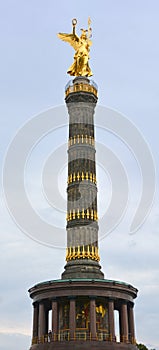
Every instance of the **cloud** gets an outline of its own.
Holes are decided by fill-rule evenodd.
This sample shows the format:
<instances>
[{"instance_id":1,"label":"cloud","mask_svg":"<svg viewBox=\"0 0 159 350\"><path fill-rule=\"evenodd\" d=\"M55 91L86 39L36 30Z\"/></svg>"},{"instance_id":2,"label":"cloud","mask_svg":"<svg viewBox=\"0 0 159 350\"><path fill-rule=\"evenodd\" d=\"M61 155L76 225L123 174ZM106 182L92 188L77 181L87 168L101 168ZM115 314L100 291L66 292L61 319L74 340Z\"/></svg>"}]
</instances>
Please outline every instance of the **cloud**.
<instances>
[{"instance_id":1,"label":"cloud","mask_svg":"<svg viewBox=\"0 0 159 350\"><path fill-rule=\"evenodd\" d=\"M159 285L159 260L158 256L159 236L157 231L156 233L156 224L158 209L159 208L155 207L142 228L133 235L129 235L126 229L126 223L121 223L121 225L106 238L100 242L101 261L103 268L105 271L105 278L120 280L131 284L138 289L138 296L135 302L135 310L136 332L137 341L142 343L149 344L151 348L159 349L158 335L159 305L158 295ZM146 329L150 331L145 332Z\"/></svg>"},{"instance_id":2,"label":"cloud","mask_svg":"<svg viewBox=\"0 0 159 350\"><path fill-rule=\"evenodd\" d=\"M83 6L71 6L74 2L70 0L70 6L63 2L64 10L62 15L60 2L56 7L56 12L52 11L53 3L47 6L43 1L37 6L29 2L22 2L18 0L8 11L8 2L3 2L2 25L7 28L2 34L1 95L1 149L0 160L12 136L22 124L35 113L50 106L63 103L63 92L65 83L68 79L65 72L73 57L72 52L59 45L55 33L61 30L69 30L73 16L78 13L80 25L87 23L87 9L91 10L90 14L93 20L93 46L91 50L92 68L99 85L99 95L100 103L110 105L128 114L143 132L154 149L154 155L158 163L158 59L159 48L156 44L158 37L158 3L143 2L119 3L115 12L113 2L102 1L100 7L95 1L90 4L82 0L85 10L83 15ZM4 333L0 333L0 350L16 350L29 349L30 337L23 334L31 334L32 320L32 305L27 292L28 288L40 281L59 278L64 264L65 251L46 248L31 240L22 233L12 221L4 208L1 209L1 280L0 303L1 308L0 323ZM137 339L159 349L158 336L158 316L159 312L158 297L158 281L159 211L157 207L156 214L150 215L143 228L131 237L128 233L129 224L132 212L127 212L127 219L114 231L106 238L100 242L101 263L105 272L106 277L129 282L139 289L139 294L135 304ZM131 190L131 195L138 197L140 189L137 183ZM50 212L43 207L39 213L51 221ZM130 184L134 184L134 162L129 172ZM38 16L34 16L38 8ZM133 211L135 207L133 202Z\"/></svg>"},{"instance_id":3,"label":"cloud","mask_svg":"<svg viewBox=\"0 0 159 350\"><path fill-rule=\"evenodd\" d=\"M31 341L30 337L23 334L18 334L4 333L0 333L0 350L10 350L8 349L17 350L28 350L30 346L31 342Z\"/></svg>"}]
</instances>

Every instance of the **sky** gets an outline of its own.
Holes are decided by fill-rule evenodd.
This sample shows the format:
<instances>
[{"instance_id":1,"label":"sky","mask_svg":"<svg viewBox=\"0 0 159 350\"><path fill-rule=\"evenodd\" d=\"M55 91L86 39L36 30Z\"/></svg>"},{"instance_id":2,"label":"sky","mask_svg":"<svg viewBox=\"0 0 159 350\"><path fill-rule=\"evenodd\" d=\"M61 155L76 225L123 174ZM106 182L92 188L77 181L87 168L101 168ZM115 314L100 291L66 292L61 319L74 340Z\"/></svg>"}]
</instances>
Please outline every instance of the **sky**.
<instances>
[{"instance_id":1,"label":"sky","mask_svg":"<svg viewBox=\"0 0 159 350\"><path fill-rule=\"evenodd\" d=\"M0 299L0 350L14 350L29 349L32 329L32 303L27 290L38 282L60 278L65 262L65 250L66 236L54 247L45 243L44 231L39 240L32 234L27 234L10 215L4 192L3 171L5 165L7 150L13 149L11 142L19 130L25 130L17 155L14 151L10 167L9 178L15 180L19 167L16 156L21 156L28 141L43 125L37 123L40 113L52 115L52 123L63 122L68 123L67 113L63 115L65 86L70 79L66 72L73 59L73 49L67 44L60 41L57 37L58 32L71 32L72 28L71 24L72 18L78 18L77 32L86 27L88 16L91 17L93 30L90 65L94 74L93 79L98 85L99 98L97 106L102 106L109 117L116 116L114 131L120 120L117 133L106 130L100 126L102 109L96 111L97 162L99 217L105 216L109 224L121 205L124 193L128 194L127 206L123 208L123 215L116 226L108 232L103 231L102 221L99 236L101 263L106 278L124 281L133 285L139 290L135 305L136 341L159 350L158 326L159 322L159 257L158 252L159 244L158 165L158 135L159 123L158 119L159 105L158 93L159 87L159 48L158 44L159 26L158 16L159 6L158 1L139 0L85 1L75 2L70 0L66 2L44 1L5 0L0 2L0 40L1 44L0 67L0 137L1 194L0 209L1 214L0 227L1 242L0 247L1 282ZM66 204L67 139L68 128L63 126L53 133L49 132L29 150L26 159L24 176L26 192L32 207L43 220L51 225L55 235L55 226L65 231L65 217L64 208ZM147 178L145 194L152 193L151 170L156 169L156 190L153 203L143 224L134 233L130 232L130 226L144 187L142 176L141 161L147 163L147 171L143 174ZM57 163L52 164L52 174L49 174L49 184L53 189L52 203L57 189L60 197L61 212L53 209L42 182L43 169L52 152L56 157ZM108 156L108 149L112 151L122 173L123 168L128 180L128 189L126 180L121 187L119 172L115 168L116 187L112 186L111 174L104 163L103 154ZM12 194L15 206L19 211L23 222L26 218L25 213L21 211L21 188L17 183L17 187L8 187L6 192ZM116 204L111 214L109 210L114 187ZM137 133L133 126L140 132L139 142L134 138L133 148L130 152L131 136L137 137ZM29 120L34 128L31 134L27 134L25 126ZM135 142L142 152L140 163L135 150ZM131 129L122 129L120 125L126 125L127 120ZM144 139L149 148L140 148ZM110 164L113 168L113 157L111 153ZM148 153L153 162L148 161ZM102 152L101 143L106 151ZM120 136L124 130L125 136ZM64 158L64 163L60 162Z\"/></svg>"}]
</instances>

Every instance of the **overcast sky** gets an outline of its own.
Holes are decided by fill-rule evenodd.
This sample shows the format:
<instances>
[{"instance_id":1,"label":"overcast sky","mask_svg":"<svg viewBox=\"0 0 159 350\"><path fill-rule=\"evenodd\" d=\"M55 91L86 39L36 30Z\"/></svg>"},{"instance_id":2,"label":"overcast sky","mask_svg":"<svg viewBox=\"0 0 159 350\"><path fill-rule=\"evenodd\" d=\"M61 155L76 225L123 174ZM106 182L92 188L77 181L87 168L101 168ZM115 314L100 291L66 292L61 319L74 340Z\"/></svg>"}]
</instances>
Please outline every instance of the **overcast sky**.
<instances>
[{"instance_id":1,"label":"overcast sky","mask_svg":"<svg viewBox=\"0 0 159 350\"><path fill-rule=\"evenodd\" d=\"M1 142L0 155L1 169L3 170L6 152L14 136L28 120L51 108L51 112L54 118L54 107L64 105L64 89L70 78L66 73L73 60L73 49L58 39L56 33L61 32L72 32L71 21L75 16L78 20L77 32L86 27L88 16L92 18L92 27L93 31L90 66L94 74L93 79L98 85L99 95L98 105L106 106L115 113L119 112L124 120L129 120L130 125L135 125L149 146L156 170L156 193L151 210L143 225L134 234L130 234L129 228L138 205L143 185L138 163L129 148L129 142L123 143L120 136L104 131L98 127L96 131L97 141L110 149L123 165L128 179L129 195L127 207L121 221L111 233L105 234L101 225L100 242L101 265L106 278L120 280L130 283L140 290L135 305L135 316L137 341L144 343L149 347L159 349L159 300L158 296L159 286L159 234L158 177L158 136L159 122L158 118L159 106L158 94L159 90L159 48L158 44L159 30L159 4L157 0L119 0L83 1L77 2L69 0L64 2L50 0L42 1L6 0L0 2L0 37L1 41L0 70L0 138ZM22 231L11 217L7 209L2 186L0 209L1 213L0 228L1 236L0 255L1 277L0 304L0 350L28 350L31 342L32 322L32 303L27 292L30 287L40 281L59 279L65 262L65 251L62 247L66 241L64 237L59 249L38 243L34 236L30 237ZM63 127L55 135L50 134L41 140L28 157L26 166L25 183L27 194L32 206L45 222L64 230L65 218L63 207L66 203L66 172L67 154L64 147L64 163L57 170L54 162L52 170L57 176L57 186L53 185L61 195L62 212L57 214L46 199L41 182L42 167L52 152L67 142L67 128ZM108 210L112 194L111 177L106 168L102 168L102 158L97 146L99 205L99 217L105 215L109 223L112 218ZM7 188L12 193L17 209L19 204L19 188ZM119 207L123 195L119 180L115 196ZM14 159L10 175L15 176L18 165ZM151 192L151 179L148 179L146 191ZM19 154L25 143L25 138L19 149ZM147 154L143 150L143 160ZM114 207L113 216L118 208ZM64 117L67 124L68 119Z\"/></svg>"}]
</instances>

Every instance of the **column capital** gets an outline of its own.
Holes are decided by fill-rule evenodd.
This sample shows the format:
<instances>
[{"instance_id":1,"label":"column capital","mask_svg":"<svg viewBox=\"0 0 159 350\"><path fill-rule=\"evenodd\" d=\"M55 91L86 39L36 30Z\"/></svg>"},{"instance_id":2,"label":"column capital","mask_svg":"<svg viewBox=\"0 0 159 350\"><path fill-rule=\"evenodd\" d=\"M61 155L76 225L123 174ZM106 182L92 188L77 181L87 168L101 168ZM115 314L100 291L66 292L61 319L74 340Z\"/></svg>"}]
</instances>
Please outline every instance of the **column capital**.
<instances>
[{"instance_id":1,"label":"column capital","mask_svg":"<svg viewBox=\"0 0 159 350\"><path fill-rule=\"evenodd\" d=\"M134 302L129 302L128 305L129 307L134 308Z\"/></svg>"},{"instance_id":2,"label":"column capital","mask_svg":"<svg viewBox=\"0 0 159 350\"><path fill-rule=\"evenodd\" d=\"M91 300L96 300L97 297L93 295L90 295L89 298Z\"/></svg>"},{"instance_id":3,"label":"column capital","mask_svg":"<svg viewBox=\"0 0 159 350\"><path fill-rule=\"evenodd\" d=\"M115 298L109 297L108 298L108 302L115 302Z\"/></svg>"},{"instance_id":4,"label":"column capital","mask_svg":"<svg viewBox=\"0 0 159 350\"><path fill-rule=\"evenodd\" d=\"M32 304L34 308L38 306L38 302L36 301L32 303Z\"/></svg>"},{"instance_id":5,"label":"column capital","mask_svg":"<svg viewBox=\"0 0 159 350\"><path fill-rule=\"evenodd\" d=\"M57 302L57 297L54 297L50 299L52 303L53 302Z\"/></svg>"},{"instance_id":6,"label":"column capital","mask_svg":"<svg viewBox=\"0 0 159 350\"><path fill-rule=\"evenodd\" d=\"M128 305L128 300L124 299L120 299L121 306L122 305Z\"/></svg>"},{"instance_id":7,"label":"column capital","mask_svg":"<svg viewBox=\"0 0 159 350\"><path fill-rule=\"evenodd\" d=\"M70 296L72 295L68 296L68 299L71 300L75 300L76 298L76 296L72 296L74 295Z\"/></svg>"}]
</instances>

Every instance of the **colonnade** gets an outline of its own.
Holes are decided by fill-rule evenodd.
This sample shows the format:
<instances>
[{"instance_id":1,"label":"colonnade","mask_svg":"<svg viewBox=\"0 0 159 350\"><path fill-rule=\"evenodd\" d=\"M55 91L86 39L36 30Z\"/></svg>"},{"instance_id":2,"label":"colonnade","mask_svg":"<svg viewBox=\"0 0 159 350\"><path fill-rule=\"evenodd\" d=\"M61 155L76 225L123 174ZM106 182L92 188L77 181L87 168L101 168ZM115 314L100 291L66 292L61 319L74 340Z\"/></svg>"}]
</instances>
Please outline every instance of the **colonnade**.
<instances>
[{"instance_id":1,"label":"colonnade","mask_svg":"<svg viewBox=\"0 0 159 350\"><path fill-rule=\"evenodd\" d=\"M120 338L120 342L129 343L135 343L135 333L134 320L133 303L128 302L122 299L118 300L118 304L116 304L115 300L106 298L106 302L108 306L108 311L109 341L116 341L115 327L114 316L114 310L118 309L119 313L119 320ZM38 342L48 334L48 314L50 310L47 306L46 300L41 300L43 301L33 303L33 342ZM98 340L98 333L96 319L96 303L97 297L91 296L89 298L90 322L90 340ZM60 339L56 336L59 334L59 321L58 312L60 301L57 297L51 301L52 317L52 321L51 338L54 342ZM76 297L70 296L69 299L69 340L75 340L76 326Z\"/></svg>"}]
</instances>

